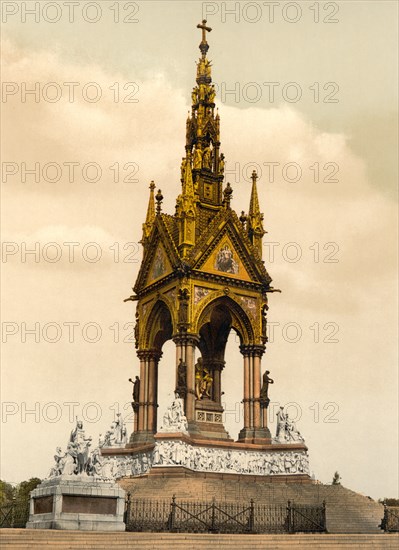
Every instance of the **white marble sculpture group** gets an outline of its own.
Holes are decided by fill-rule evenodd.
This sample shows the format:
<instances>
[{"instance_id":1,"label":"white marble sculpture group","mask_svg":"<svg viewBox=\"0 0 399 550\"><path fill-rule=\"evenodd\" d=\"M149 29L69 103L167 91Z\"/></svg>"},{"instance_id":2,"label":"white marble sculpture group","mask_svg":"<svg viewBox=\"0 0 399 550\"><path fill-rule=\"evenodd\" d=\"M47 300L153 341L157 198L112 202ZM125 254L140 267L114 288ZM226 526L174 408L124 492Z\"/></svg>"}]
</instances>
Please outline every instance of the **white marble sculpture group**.
<instances>
[{"instance_id":1,"label":"white marble sculpture group","mask_svg":"<svg viewBox=\"0 0 399 550\"><path fill-rule=\"evenodd\" d=\"M100 433L99 440L99 448L108 447L124 446L127 442L127 428L120 413L118 412L116 420L112 422L110 428L103 437Z\"/></svg>"},{"instance_id":2,"label":"white marble sculpture group","mask_svg":"<svg viewBox=\"0 0 399 550\"><path fill-rule=\"evenodd\" d=\"M160 432L167 433L188 433L188 425L186 417L184 413L184 408L183 399L180 398L176 392L174 399L171 404L167 409L163 417L163 423L160 429Z\"/></svg>"},{"instance_id":3,"label":"white marble sculpture group","mask_svg":"<svg viewBox=\"0 0 399 550\"><path fill-rule=\"evenodd\" d=\"M277 413L277 423L276 436L274 442L284 443L299 442L303 442L304 440L300 433L297 429L294 421L290 419L288 413L284 412L284 407L280 407L279 411Z\"/></svg>"},{"instance_id":4,"label":"white marble sculpture group","mask_svg":"<svg viewBox=\"0 0 399 550\"><path fill-rule=\"evenodd\" d=\"M106 433L104 438L100 435L98 447L90 452L90 448L92 440L90 436L86 437L82 421L77 420L76 427L72 431L66 447L66 451L62 451L61 447L57 447L54 457L55 463L51 469L48 478L53 478L59 476L87 476L105 480L111 480L115 478L109 466L105 463L100 450L103 447L117 447L124 446L127 441L127 435L126 426L120 414L117 414L117 420L113 421L110 428Z\"/></svg>"},{"instance_id":5,"label":"white marble sculpture group","mask_svg":"<svg viewBox=\"0 0 399 550\"><path fill-rule=\"evenodd\" d=\"M94 480L110 481L127 476L138 476L146 473L150 468L165 467L183 467L193 471L231 473L245 475L288 475L309 474L309 461L307 451L287 448L264 452L213 447L199 447L178 439L157 439L152 450L131 455L103 456L100 451L104 447L122 447L126 444L127 436L126 426L120 414L111 425L104 438L100 437L99 445L91 453L89 449L92 438L86 437L82 422L78 420L75 428L71 433L65 453L58 447L54 457L55 463L49 474L49 478L74 475L87 476ZM163 418L163 424L159 434L188 433L188 427L183 408L183 400L176 395L172 403L168 408ZM277 427L276 436L273 440L274 445L303 442L303 438L282 406L277 414Z\"/></svg>"},{"instance_id":6,"label":"white marble sculpture group","mask_svg":"<svg viewBox=\"0 0 399 550\"><path fill-rule=\"evenodd\" d=\"M92 437L86 437L82 422L77 420L76 428L71 432L65 453L64 451L63 453L61 447L57 447L54 457L55 463L50 472L49 477L55 477L61 475L77 475L87 473L89 462L89 448L91 445Z\"/></svg>"}]
</instances>

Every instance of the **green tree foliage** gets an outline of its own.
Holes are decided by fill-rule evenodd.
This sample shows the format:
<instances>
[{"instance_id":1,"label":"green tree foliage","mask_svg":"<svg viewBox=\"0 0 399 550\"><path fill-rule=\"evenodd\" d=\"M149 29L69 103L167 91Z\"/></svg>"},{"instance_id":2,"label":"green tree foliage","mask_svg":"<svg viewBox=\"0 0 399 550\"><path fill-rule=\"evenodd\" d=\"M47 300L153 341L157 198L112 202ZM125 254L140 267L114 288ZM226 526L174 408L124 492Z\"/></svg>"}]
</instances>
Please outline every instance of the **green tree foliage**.
<instances>
[{"instance_id":1,"label":"green tree foliage","mask_svg":"<svg viewBox=\"0 0 399 550\"><path fill-rule=\"evenodd\" d=\"M16 488L16 493L15 495L16 499L21 501L24 500L29 500L30 494L30 492L38 486L41 482L40 478L35 477L34 478L30 478L28 481L24 481L19 484Z\"/></svg>"},{"instance_id":2,"label":"green tree foliage","mask_svg":"<svg viewBox=\"0 0 399 550\"><path fill-rule=\"evenodd\" d=\"M13 501L12 500L14 495L14 489L12 485L11 484L4 481L0 480L0 505L6 504Z\"/></svg>"},{"instance_id":3,"label":"green tree foliage","mask_svg":"<svg viewBox=\"0 0 399 550\"><path fill-rule=\"evenodd\" d=\"M378 503L379 502L386 505L387 506L399 507L399 499L395 498L385 498L383 499L379 499Z\"/></svg>"},{"instance_id":4,"label":"green tree foliage","mask_svg":"<svg viewBox=\"0 0 399 550\"><path fill-rule=\"evenodd\" d=\"M20 483L14 486L9 483L0 480L0 505L4 505L13 502L13 500L20 502L28 502L30 497L30 492L38 486L41 482L40 478L35 477Z\"/></svg>"}]
</instances>

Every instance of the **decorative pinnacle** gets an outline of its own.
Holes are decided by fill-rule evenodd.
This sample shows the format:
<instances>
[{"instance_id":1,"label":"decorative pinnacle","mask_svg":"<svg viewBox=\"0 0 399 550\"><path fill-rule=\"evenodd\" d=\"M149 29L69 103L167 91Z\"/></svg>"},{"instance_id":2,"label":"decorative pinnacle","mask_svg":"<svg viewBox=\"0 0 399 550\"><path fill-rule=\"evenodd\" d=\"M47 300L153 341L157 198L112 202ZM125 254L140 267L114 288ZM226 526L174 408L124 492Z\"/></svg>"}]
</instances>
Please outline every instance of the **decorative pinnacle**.
<instances>
[{"instance_id":1,"label":"decorative pinnacle","mask_svg":"<svg viewBox=\"0 0 399 550\"><path fill-rule=\"evenodd\" d=\"M146 219L143 225L143 242L150 236L154 220L155 220L155 207L154 194L155 184L152 180L149 187L150 193L147 211Z\"/></svg>"},{"instance_id":2,"label":"decorative pinnacle","mask_svg":"<svg viewBox=\"0 0 399 550\"><path fill-rule=\"evenodd\" d=\"M252 178L252 189L251 194L249 211L248 216L251 223L254 223L255 218L257 219L260 217L259 200L258 201L257 185L256 185L258 177L257 172L253 170L251 178Z\"/></svg>"},{"instance_id":3,"label":"decorative pinnacle","mask_svg":"<svg viewBox=\"0 0 399 550\"><path fill-rule=\"evenodd\" d=\"M163 199L164 198L160 189L159 189L156 196L157 206L156 205L157 215L160 215L161 211L161 207Z\"/></svg>"},{"instance_id":4,"label":"decorative pinnacle","mask_svg":"<svg viewBox=\"0 0 399 550\"><path fill-rule=\"evenodd\" d=\"M203 58L205 57L207 52L209 48L209 46L206 40L206 32L211 32L212 28L206 26L207 21L203 19L202 24L198 24L197 27L198 28L202 30L202 40L200 44L199 48L202 54Z\"/></svg>"},{"instance_id":5,"label":"decorative pinnacle","mask_svg":"<svg viewBox=\"0 0 399 550\"><path fill-rule=\"evenodd\" d=\"M232 196L233 191L229 182L228 182L225 189L223 193L224 197L224 203L226 207L226 208L230 208L230 203Z\"/></svg>"},{"instance_id":6,"label":"decorative pinnacle","mask_svg":"<svg viewBox=\"0 0 399 550\"><path fill-rule=\"evenodd\" d=\"M265 233L262 222L263 218L263 214L260 212L258 195L257 188L256 184L258 176L255 170L252 173L252 187L249 210L248 215L248 235L254 244L255 235L257 239L261 238Z\"/></svg>"}]
</instances>

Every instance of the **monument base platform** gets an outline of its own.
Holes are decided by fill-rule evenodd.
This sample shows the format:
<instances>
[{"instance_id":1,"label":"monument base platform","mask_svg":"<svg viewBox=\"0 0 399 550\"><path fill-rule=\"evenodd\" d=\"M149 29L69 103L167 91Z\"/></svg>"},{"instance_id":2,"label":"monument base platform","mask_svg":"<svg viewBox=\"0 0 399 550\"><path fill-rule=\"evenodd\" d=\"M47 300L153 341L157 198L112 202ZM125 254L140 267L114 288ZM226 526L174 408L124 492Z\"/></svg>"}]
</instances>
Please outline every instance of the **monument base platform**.
<instances>
[{"instance_id":1,"label":"monument base platform","mask_svg":"<svg viewBox=\"0 0 399 550\"><path fill-rule=\"evenodd\" d=\"M309 459L306 446L302 441L293 443L268 442L262 445L247 442L226 440L214 440L184 433L159 433L154 436L154 444L146 444L128 445L124 448L101 448L102 471L106 473L105 477L111 479L117 479L128 476L140 476L144 474L158 475L157 472L172 472L179 468L185 471L214 474L221 476L229 475L285 478L292 477L301 480L305 478L310 480Z\"/></svg>"},{"instance_id":2,"label":"monument base platform","mask_svg":"<svg viewBox=\"0 0 399 550\"><path fill-rule=\"evenodd\" d=\"M120 486L113 482L94 481L93 478L84 475L78 476L74 475L68 476L60 476L43 481L31 494L29 520L26 526L29 529L53 529L99 531L125 531L125 526L123 519L125 504L125 492Z\"/></svg>"},{"instance_id":3,"label":"monument base platform","mask_svg":"<svg viewBox=\"0 0 399 550\"><path fill-rule=\"evenodd\" d=\"M310 476L306 474L270 476L266 476L249 474L244 475L242 474L211 472L196 472L179 466L173 468L167 467L159 467L150 469L147 475L150 479L159 478L184 479L191 484L191 480L207 480L210 482L214 481L239 482L243 480L247 483L265 482L266 483L294 483L301 484L314 482Z\"/></svg>"}]
</instances>

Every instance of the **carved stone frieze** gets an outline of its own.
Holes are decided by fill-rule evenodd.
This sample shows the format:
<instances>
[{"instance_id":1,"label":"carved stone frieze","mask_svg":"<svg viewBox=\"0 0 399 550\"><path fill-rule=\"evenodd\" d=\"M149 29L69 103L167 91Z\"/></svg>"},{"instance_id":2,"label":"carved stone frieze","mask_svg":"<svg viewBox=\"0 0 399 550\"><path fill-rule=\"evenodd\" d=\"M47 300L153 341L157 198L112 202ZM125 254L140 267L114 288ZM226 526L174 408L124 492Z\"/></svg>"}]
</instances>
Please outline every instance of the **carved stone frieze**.
<instances>
[{"instance_id":1,"label":"carved stone frieze","mask_svg":"<svg viewBox=\"0 0 399 550\"><path fill-rule=\"evenodd\" d=\"M252 475L272 476L277 475L310 475L308 451L302 450L279 450L267 452L244 450L236 450L210 447L198 447L181 440L161 440L156 441L154 450L138 453L133 456L122 456L108 457L103 459L102 479L113 479L129 475L137 476L146 473L150 468L182 466L196 472L213 472Z\"/></svg>"}]
</instances>

